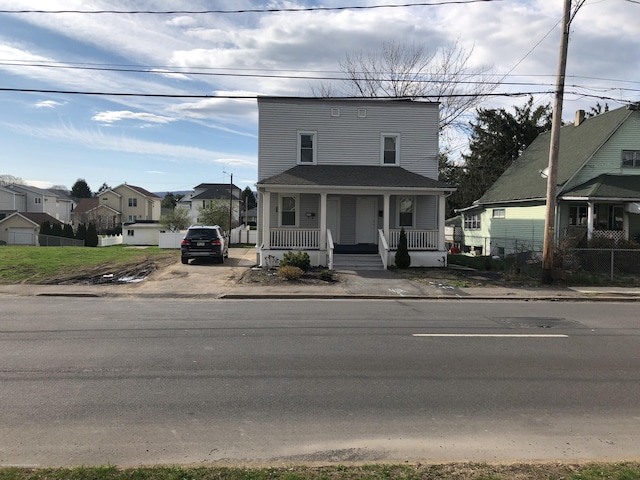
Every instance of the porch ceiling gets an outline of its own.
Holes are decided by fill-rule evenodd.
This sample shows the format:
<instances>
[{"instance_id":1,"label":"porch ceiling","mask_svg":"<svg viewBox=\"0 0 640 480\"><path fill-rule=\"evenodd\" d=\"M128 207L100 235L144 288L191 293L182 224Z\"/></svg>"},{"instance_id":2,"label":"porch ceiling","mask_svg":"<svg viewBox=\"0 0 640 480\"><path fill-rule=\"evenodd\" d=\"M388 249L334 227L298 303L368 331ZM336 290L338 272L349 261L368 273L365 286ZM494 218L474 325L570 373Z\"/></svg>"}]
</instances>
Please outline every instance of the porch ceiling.
<instances>
[{"instance_id":1,"label":"porch ceiling","mask_svg":"<svg viewBox=\"0 0 640 480\"><path fill-rule=\"evenodd\" d=\"M400 167L362 166L311 165L300 165L258 182L258 186L273 186L292 187L296 186L319 187L358 187L381 188L413 188L439 190L455 190L450 185L406 170Z\"/></svg>"}]
</instances>

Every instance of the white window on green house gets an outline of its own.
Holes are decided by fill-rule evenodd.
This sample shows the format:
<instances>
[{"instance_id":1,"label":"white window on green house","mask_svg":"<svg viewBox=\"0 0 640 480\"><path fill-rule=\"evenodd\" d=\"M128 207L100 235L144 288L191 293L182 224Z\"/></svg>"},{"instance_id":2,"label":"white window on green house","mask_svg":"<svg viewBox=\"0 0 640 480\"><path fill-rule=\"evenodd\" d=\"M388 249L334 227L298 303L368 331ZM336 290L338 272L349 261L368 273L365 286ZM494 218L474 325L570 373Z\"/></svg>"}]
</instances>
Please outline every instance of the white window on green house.
<instances>
[{"instance_id":1,"label":"white window on green house","mask_svg":"<svg viewBox=\"0 0 640 480\"><path fill-rule=\"evenodd\" d=\"M497 219L504 219L505 217L505 209L493 209L492 212L492 218Z\"/></svg>"},{"instance_id":2,"label":"white window on green house","mask_svg":"<svg viewBox=\"0 0 640 480\"><path fill-rule=\"evenodd\" d=\"M317 164L316 132L298 132L298 153L297 164Z\"/></svg>"},{"instance_id":3,"label":"white window on green house","mask_svg":"<svg viewBox=\"0 0 640 480\"><path fill-rule=\"evenodd\" d=\"M400 197L398 204L398 227L413 227L414 223L414 211L415 197Z\"/></svg>"},{"instance_id":4,"label":"white window on green house","mask_svg":"<svg viewBox=\"0 0 640 480\"><path fill-rule=\"evenodd\" d=\"M481 229L480 214L476 213L474 214L465 214L464 217L464 225L465 229Z\"/></svg>"},{"instance_id":5,"label":"white window on green house","mask_svg":"<svg viewBox=\"0 0 640 480\"><path fill-rule=\"evenodd\" d=\"M624 150L622 153L622 163L623 167L640 167L640 150Z\"/></svg>"},{"instance_id":6,"label":"white window on green house","mask_svg":"<svg viewBox=\"0 0 640 480\"><path fill-rule=\"evenodd\" d=\"M296 197L292 196L282 196L281 199L281 203L280 207L281 213L281 226L296 226Z\"/></svg>"}]
</instances>

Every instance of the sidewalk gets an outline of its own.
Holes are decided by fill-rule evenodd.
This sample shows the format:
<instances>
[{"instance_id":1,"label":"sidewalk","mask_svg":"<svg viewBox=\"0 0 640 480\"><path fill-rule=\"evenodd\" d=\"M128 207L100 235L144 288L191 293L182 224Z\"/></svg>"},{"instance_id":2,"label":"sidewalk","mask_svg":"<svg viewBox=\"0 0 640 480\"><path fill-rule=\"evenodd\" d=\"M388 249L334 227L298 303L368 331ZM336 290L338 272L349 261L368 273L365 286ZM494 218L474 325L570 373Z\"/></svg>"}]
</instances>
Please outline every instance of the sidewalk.
<instances>
[{"instance_id":1,"label":"sidewalk","mask_svg":"<svg viewBox=\"0 0 640 480\"><path fill-rule=\"evenodd\" d=\"M0 285L0 296L43 296L98 297L181 298L208 299L258 299L262 298L283 299L297 298L342 299L350 298L371 299L489 300L599 301L640 301L640 288L599 287L567 288L456 287L435 281L419 282L402 278L390 271L365 271L337 272L338 282L314 285L290 284L273 286L237 283L239 279L246 270L256 265L255 249L230 249L230 257L223 265L211 264L197 264L183 265L179 262L154 273L150 277L134 283L90 285Z\"/></svg>"}]
</instances>

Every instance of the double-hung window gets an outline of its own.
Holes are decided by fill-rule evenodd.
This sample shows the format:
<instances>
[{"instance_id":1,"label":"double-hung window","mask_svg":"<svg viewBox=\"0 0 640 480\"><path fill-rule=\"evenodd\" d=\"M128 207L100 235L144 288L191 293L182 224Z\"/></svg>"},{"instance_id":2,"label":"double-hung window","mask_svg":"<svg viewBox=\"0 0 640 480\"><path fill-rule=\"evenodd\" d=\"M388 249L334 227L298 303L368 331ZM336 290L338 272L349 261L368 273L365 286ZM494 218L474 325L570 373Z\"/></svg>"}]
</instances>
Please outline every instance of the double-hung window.
<instances>
[{"instance_id":1,"label":"double-hung window","mask_svg":"<svg viewBox=\"0 0 640 480\"><path fill-rule=\"evenodd\" d=\"M129 198L128 201L128 206L131 207L137 207L137 198Z\"/></svg>"},{"instance_id":2,"label":"double-hung window","mask_svg":"<svg viewBox=\"0 0 640 480\"><path fill-rule=\"evenodd\" d=\"M622 153L622 167L640 167L640 150L624 150Z\"/></svg>"},{"instance_id":3,"label":"double-hung window","mask_svg":"<svg viewBox=\"0 0 640 480\"><path fill-rule=\"evenodd\" d=\"M284 227L295 227L297 224L296 208L297 200L296 196L281 196L280 207L280 225Z\"/></svg>"},{"instance_id":4,"label":"double-hung window","mask_svg":"<svg viewBox=\"0 0 640 480\"><path fill-rule=\"evenodd\" d=\"M414 225L415 197L399 197L398 204L398 227L413 227Z\"/></svg>"},{"instance_id":5,"label":"double-hung window","mask_svg":"<svg viewBox=\"0 0 640 480\"><path fill-rule=\"evenodd\" d=\"M381 165L396 166L400 164L400 134L381 134Z\"/></svg>"},{"instance_id":6,"label":"double-hung window","mask_svg":"<svg viewBox=\"0 0 640 480\"><path fill-rule=\"evenodd\" d=\"M297 164L317 164L317 136L316 132L303 131L299 131L297 141Z\"/></svg>"}]
</instances>

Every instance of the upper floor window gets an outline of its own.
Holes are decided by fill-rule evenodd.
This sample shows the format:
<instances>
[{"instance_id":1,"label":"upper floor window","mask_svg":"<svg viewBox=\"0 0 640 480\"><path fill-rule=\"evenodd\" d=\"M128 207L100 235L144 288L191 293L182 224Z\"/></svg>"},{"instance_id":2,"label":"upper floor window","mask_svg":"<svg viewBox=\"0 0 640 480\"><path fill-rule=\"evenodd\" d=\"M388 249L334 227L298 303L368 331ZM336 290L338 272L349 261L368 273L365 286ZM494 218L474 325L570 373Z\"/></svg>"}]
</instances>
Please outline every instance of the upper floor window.
<instances>
[{"instance_id":1,"label":"upper floor window","mask_svg":"<svg viewBox=\"0 0 640 480\"><path fill-rule=\"evenodd\" d=\"M398 134L382 134L381 141L381 165L399 165L399 148L400 138Z\"/></svg>"},{"instance_id":2,"label":"upper floor window","mask_svg":"<svg viewBox=\"0 0 640 480\"><path fill-rule=\"evenodd\" d=\"M464 217L464 225L465 229L480 229L481 227L480 214L478 213L474 213L476 214L465 214Z\"/></svg>"},{"instance_id":3,"label":"upper floor window","mask_svg":"<svg viewBox=\"0 0 640 480\"><path fill-rule=\"evenodd\" d=\"M640 150L624 150L622 153L622 167L640 167Z\"/></svg>"},{"instance_id":4,"label":"upper floor window","mask_svg":"<svg viewBox=\"0 0 640 480\"><path fill-rule=\"evenodd\" d=\"M316 164L317 160L317 150L316 139L317 135L316 132L298 132L298 153L297 164Z\"/></svg>"},{"instance_id":5,"label":"upper floor window","mask_svg":"<svg viewBox=\"0 0 640 480\"><path fill-rule=\"evenodd\" d=\"M400 197L398 204L398 227L413 227L414 223L414 211L415 197Z\"/></svg>"},{"instance_id":6,"label":"upper floor window","mask_svg":"<svg viewBox=\"0 0 640 480\"><path fill-rule=\"evenodd\" d=\"M40 197L35 197L34 199L34 203L37 204L41 204L42 202L42 198Z\"/></svg>"},{"instance_id":7,"label":"upper floor window","mask_svg":"<svg viewBox=\"0 0 640 480\"><path fill-rule=\"evenodd\" d=\"M505 217L505 209L493 209L492 212L492 218L497 219L504 219Z\"/></svg>"},{"instance_id":8,"label":"upper floor window","mask_svg":"<svg viewBox=\"0 0 640 480\"><path fill-rule=\"evenodd\" d=\"M129 198L128 201L128 206L131 207L137 207L137 198Z\"/></svg>"}]
</instances>

